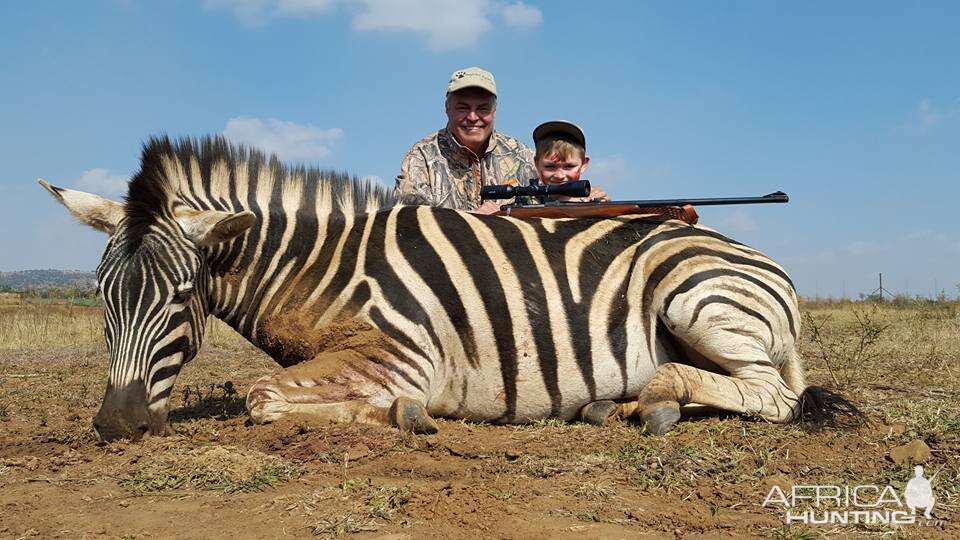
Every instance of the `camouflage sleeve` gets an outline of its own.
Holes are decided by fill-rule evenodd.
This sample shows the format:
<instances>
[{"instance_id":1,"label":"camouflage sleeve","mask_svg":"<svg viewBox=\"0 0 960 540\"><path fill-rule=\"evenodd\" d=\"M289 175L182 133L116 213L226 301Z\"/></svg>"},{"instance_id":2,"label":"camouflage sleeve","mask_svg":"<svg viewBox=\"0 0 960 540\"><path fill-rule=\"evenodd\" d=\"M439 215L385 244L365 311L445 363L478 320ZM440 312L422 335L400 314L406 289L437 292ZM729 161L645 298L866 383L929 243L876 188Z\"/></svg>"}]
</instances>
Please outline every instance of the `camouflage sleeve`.
<instances>
[{"instance_id":1,"label":"camouflage sleeve","mask_svg":"<svg viewBox=\"0 0 960 540\"><path fill-rule=\"evenodd\" d=\"M521 148L519 154L518 178L522 185L528 185L530 179L539 177L535 166L534 153L527 145L521 143Z\"/></svg>"},{"instance_id":2,"label":"camouflage sleeve","mask_svg":"<svg viewBox=\"0 0 960 540\"><path fill-rule=\"evenodd\" d=\"M407 154L402 161L400 174L397 176L394 194L398 201L407 205L435 205L431 183L431 175L425 159L418 147L414 146Z\"/></svg>"}]
</instances>

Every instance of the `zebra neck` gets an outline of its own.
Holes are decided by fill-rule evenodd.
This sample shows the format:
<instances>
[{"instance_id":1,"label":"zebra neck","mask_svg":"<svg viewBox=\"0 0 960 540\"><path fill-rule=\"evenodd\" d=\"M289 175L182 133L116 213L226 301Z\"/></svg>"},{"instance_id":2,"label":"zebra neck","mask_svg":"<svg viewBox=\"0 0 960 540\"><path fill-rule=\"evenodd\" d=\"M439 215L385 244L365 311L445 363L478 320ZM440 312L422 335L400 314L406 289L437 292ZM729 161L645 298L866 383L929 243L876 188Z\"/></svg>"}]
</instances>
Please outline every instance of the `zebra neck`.
<instances>
[{"instance_id":1,"label":"zebra neck","mask_svg":"<svg viewBox=\"0 0 960 540\"><path fill-rule=\"evenodd\" d=\"M272 338L264 332L264 323L279 314L289 315L305 309L315 310L324 303L323 294L332 284L329 277L343 262L344 240L363 228L367 216L347 216L337 213L324 218L306 215L301 212L293 216L272 215L265 218L261 227L252 229L240 250L234 245L235 255L222 256L212 255L210 308L212 314L225 322L258 347L269 352Z\"/></svg>"}]
</instances>

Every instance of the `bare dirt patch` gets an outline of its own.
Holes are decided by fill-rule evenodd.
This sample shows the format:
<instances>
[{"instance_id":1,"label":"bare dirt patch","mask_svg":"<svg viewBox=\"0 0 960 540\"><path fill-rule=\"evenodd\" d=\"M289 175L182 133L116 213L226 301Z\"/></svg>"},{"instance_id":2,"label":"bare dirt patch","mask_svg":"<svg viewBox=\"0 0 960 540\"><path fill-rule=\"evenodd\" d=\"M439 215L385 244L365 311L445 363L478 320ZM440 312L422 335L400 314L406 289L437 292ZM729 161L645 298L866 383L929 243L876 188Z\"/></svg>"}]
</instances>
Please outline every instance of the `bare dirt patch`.
<instances>
[{"instance_id":1,"label":"bare dirt patch","mask_svg":"<svg viewBox=\"0 0 960 540\"><path fill-rule=\"evenodd\" d=\"M495 426L442 419L436 436L412 436L385 427L318 424L302 417L263 426L248 425L242 399L251 382L278 367L261 353L214 326L203 351L178 379L171 419L177 436L97 446L89 426L103 392L106 369L104 348L94 338L74 346L38 346L28 326L44 317L34 312L0 327L19 330L18 345L5 344L0 352L0 538L302 538L346 536L358 538L629 538L858 537L957 538L960 492L960 318L955 310L884 309L868 313L870 320L884 327L869 351L846 350L864 328L846 306L806 306L820 327L825 353L812 338L803 343L812 383L844 383L843 391L862 405L872 423L861 428L812 431L796 425L771 425L743 418L708 418L682 422L666 436L649 436L626 422L603 428L547 421L527 426ZM901 493L912 474L912 462L894 463L890 452L919 439L931 450L923 465L931 473L942 467L935 483L937 525L787 526L782 508L761 506L771 487L821 483L891 485ZM59 310L53 329L67 321Z\"/></svg>"}]
</instances>

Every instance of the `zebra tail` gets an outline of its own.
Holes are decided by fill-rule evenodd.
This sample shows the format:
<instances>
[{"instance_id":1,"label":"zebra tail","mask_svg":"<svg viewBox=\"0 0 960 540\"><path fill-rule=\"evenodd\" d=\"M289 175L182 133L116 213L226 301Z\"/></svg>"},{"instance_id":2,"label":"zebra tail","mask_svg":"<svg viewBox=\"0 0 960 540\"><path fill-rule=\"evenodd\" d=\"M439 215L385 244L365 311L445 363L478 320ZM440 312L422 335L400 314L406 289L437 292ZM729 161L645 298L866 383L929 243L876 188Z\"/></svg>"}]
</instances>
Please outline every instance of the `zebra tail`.
<instances>
[{"instance_id":1,"label":"zebra tail","mask_svg":"<svg viewBox=\"0 0 960 540\"><path fill-rule=\"evenodd\" d=\"M867 417L853 402L845 398L839 393L827 388L819 386L809 386L800 394L801 408L798 420L803 423L811 425L816 428L828 427L858 427L869 424Z\"/></svg>"},{"instance_id":2,"label":"zebra tail","mask_svg":"<svg viewBox=\"0 0 960 540\"><path fill-rule=\"evenodd\" d=\"M797 396L801 395L807 386L801 358L795 347L789 354L787 362L781 369L781 375L788 388L793 391Z\"/></svg>"}]
</instances>

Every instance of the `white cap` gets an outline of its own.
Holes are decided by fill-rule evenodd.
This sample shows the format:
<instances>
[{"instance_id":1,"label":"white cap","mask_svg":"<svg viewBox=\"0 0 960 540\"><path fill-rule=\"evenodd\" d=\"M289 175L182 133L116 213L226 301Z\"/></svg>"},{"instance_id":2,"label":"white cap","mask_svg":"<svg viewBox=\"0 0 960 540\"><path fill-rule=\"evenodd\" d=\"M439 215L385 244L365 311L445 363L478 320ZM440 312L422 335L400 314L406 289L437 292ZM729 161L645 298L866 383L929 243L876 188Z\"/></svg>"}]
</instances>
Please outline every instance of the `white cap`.
<instances>
[{"instance_id":1,"label":"white cap","mask_svg":"<svg viewBox=\"0 0 960 540\"><path fill-rule=\"evenodd\" d=\"M469 67L453 72L448 83L447 94L458 91L465 88L474 87L482 88L494 95L497 94L495 81L493 75L489 72L478 67Z\"/></svg>"}]
</instances>

